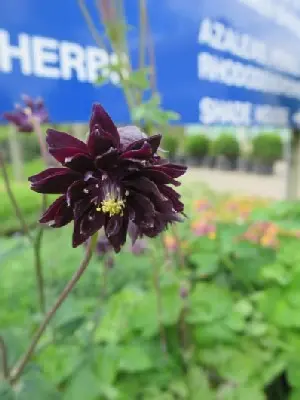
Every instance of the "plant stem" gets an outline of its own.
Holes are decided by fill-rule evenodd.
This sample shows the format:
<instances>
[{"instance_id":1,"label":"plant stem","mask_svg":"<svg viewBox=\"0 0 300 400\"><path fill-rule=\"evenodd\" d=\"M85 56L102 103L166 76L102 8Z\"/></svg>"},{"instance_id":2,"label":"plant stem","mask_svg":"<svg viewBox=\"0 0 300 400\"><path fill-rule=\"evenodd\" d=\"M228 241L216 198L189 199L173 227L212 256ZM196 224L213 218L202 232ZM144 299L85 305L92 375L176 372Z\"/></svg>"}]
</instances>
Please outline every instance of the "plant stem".
<instances>
[{"instance_id":1,"label":"plant stem","mask_svg":"<svg viewBox=\"0 0 300 400\"><path fill-rule=\"evenodd\" d=\"M37 282L39 299L39 303L41 310L42 313L45 313L45 300L44 279L41 256L41 249L42 239L44 231L44 227L40 227L36 236L33 248L34 253L35 269Z\"/></svg>"},{"instance_id":2,"label":"plant stem","mask_svg":"<svg viewBox=\"0 0 300 400\"><path fill-rule=\"evenodd\" d=\"M9 371L8 362L7 351L5 343L3 337L0 336L0 350L2 362L2 370L4 379L7 379L9 376Z\"/></svg>"},{"instance_id":3,"label":"plant stem","mask_svg":"<svg viewBox=\"0 0 300 400\"><path fill-rule=\"evenodd\" d=\"M44 227L42 224L38 230L37 234L33 243L34 261L38 292L39 300L39 305L42 313L44 314L46 305L45 296L45 292L44 277L42 265L41 255L42 241L44 231ZM38 118L32 117L32 123L39 142L41 155L43 159L46 166L50 166L51 162L47 148L45 138L42 131L40 121ZM42 203L42 214L46 209L46 195L43 194Z\"/></svg>"},{"instance_id":4,"label":"plant stem","mask_svg":"<svg viewBox=\"0 0 300 400\"><path fill-rule=\"evenodd\" d=\"M11 187L7 171L6 169L3 155L2 155L0 151L0 169L1 167L5 187L11 203L14 209L16 215L19 220L22 230L26 235L32 244L33 240L28 227L20 208L19 207L15 197L11 188Z\"/></svg>"},{"instance_id":5,"label":"plant stem","mask_svg":"<svg viewBox=\"0 0 300 400\"><path fill-rule=\"evenodd\" d=\"M140 0L139 3L139 11L140 15L139 22L140 37L139 46L139 67L140 69L144 68L145 64L146 44L146 7L145 0Z\"/></svg>"},{"instance_id":6,"label":"plant stem","mask_svg":"<svg viewBox=\"0 0 300 400\"><path fill-rule=\"evenodd\" d=\"M179 324L179 334L181 342L182 347L185 352L188 348L188 330L186 322L186 318L187 308L185 303L182 310L182 311L180 315ZM179 267L183 272L185 269L185 262L184 255L182 251L181 240L177 230L176 226L172 225L172 231L176 241L177 246L176 247L177 257L177 261L179 265Z\"/></svg>"},{"instance_id":7,"label":"plant stem","mask_svg":"<svg viewBox=\"0 0 300 400\"><path fill-rule=\"evenodd\" d=\"M38 118L32 117L31 119L33 127L39 143L41 154L41 155L47 167L50 163L50 159L47 147L45 140L45 138L42 132L40 121Z\"/></svg>"},{"instance_id":8,"label":"plant stem","mask_svg":"<svg viewBox=\"0 0 300 400\"><path fill-rule=\"evenodd\" d=\"M49 311L45 317L44 321L42 323L35 334L29 347L26 352L13 369L11 375L9 379L11 383L15 383L18 380L27 364L32 356L39 341L41 337L48 325L51 320L70 293L85 271L88 266L93 254L97 239L97 234L95 234L90 240L86 250L85 256L81 263L79 268L65 287L61 294L54 305Z\"/></svg>"},{"instance_id":9,"label":"plant stem","mask_svg":"<svg viewBox=\"0 0 300 400\"><path fill-rule=\"evenodd\" d=\"M84 0L78 0L78 3L84 17L92 35L97 45L101 48L105 49L105 44L96 27L93 21L87 8Z\"/></svg>"},{"instance_id":10,"label":"plant stem","mask_svg":"<svg viewBox=\"0 0 300 400\"><path fill-rule=\"evenodd\" d=\"M165 353L167 352L167 343L166 334L162 319L162 300L161 296L160 279L160 270L159 265L155 259L153 261L153 286L156 294L157 306L158 322L160 333L160 338L162 351Z\"/></svg>"}]
</instances>

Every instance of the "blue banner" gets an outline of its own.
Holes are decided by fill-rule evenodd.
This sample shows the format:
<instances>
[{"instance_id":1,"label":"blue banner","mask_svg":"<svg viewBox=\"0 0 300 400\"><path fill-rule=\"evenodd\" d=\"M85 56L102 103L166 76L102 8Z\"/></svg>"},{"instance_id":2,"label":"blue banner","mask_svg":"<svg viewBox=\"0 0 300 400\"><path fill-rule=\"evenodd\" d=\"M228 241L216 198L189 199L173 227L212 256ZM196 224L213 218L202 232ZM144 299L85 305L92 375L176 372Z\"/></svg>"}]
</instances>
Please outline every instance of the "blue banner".
<instances>
[{"instance_id":1,"label":"blue banner","mask_svg":"<svg viewBox=\"0 0 300 400\"><path fill-rule=\"evenodd\" d=\"M200 123L206 125L258 126L290 127L300 125L300 55L298 48L300 37L300 3L296 0L147 0L152 39L154 43L158 88L162 95L163 106L179 113L182 118L180 123ZM92 102L99 101L106 107L116 121L124 123L130 119L127 106L118 84L118 75L114 72L109 73L104 68L117 59L111 51L98 47L75 0L55 0L42 2L38 0L11 0L0 2L0 114L11 109L23 92L33 97L40 96L44 97L53 122L82 122L88 120ZM139 35L139 18L138 1L126 0L126 15L130 26L128 43L134 66L138 67ZM97 27L101 31L97 10L92 0L86 0ZM102 68L109 82L104 86L95 86L95 82Z\"/></svg>"}]
</instances>

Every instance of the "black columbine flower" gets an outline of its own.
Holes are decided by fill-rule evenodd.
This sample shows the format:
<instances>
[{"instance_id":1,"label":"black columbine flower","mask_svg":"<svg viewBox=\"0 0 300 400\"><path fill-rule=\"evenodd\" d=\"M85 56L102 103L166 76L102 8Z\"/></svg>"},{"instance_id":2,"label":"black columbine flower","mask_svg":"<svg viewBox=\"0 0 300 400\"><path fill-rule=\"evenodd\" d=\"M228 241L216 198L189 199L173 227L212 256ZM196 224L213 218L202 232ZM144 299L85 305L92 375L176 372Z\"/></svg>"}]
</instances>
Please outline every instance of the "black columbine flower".
<instances>
[{"instance_id":1,"label":"black columbine flower","mask_svg":"<svg viewBox=\"0 0 300 400\"><path fill-rule=\"evenodd\" d=\"M50 168L29 178L32 190L41 193L62 194L43 215L39 222L58 228L66 225L74 219L73 247L77 247L103 227L107 238L117 253L125 242L129 225L130 229L129 233L133 241L142 236L155 237L171 223L179 220L184 208L178 193L168 185L180 186L180 182L175 179L184 174L186 167L166 162L156 154L161 140L161 135L147 136L136 127L128 126L118 129L102 107L96 103L93 108L90 123L90 131L86 143L67 134L50 129L47 132L47 142L50 154L64 166L60 168Z\"/></svg>"},{"instance_id":2,"label":"black columbine flower","mask_svg":"<svg viewBox=\"0 0 300 400\"><path fill-rule=\"evenodd\" d=\"M34 129L32 121L32 118L36 118L41 123L48 122L49 118L48 113L41 98L38 98L35 100L24 94L22 97L24 104L23 108L20 104L16 104L14 111L4 113L3 116L5 119L12 123L17 127L19 132L31 133Z\"/></svg>"}]
</instances>

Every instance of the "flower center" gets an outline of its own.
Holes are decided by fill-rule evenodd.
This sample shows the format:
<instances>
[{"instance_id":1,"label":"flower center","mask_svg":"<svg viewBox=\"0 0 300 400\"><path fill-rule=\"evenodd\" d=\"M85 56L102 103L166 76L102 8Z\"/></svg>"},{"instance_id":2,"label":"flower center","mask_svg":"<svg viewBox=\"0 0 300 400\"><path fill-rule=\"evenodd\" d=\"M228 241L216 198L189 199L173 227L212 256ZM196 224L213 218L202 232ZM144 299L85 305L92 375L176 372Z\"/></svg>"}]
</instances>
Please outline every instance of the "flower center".
<instances>
[{"instance_id":1,"label":"flower center","mask_svg":"<svg viewBox=\"0 0 300 400\"><path fill-rule=\"evenodd\" d=\"M110 217L115 215L119 215L123 216L123 210L125 206L125 202L124 200L108 198L101 202L101 205L95 210L100 211L104 213L108 213Z\"/></svg>"},{"instance_id":2,"label":"flower center","mask_svg":"<svg viewBox=\"0 0 300 400\"><path fill-rule=\"evenodd\" d=\"M123 211L125 207L125 200L122 199L120 187L113 183L104 175L104 182L103 188L104 194L104 198L101 202L96 209L98 211L109 214L110 217L117 215L123 216Z\"/></svg>"}]
</instances>

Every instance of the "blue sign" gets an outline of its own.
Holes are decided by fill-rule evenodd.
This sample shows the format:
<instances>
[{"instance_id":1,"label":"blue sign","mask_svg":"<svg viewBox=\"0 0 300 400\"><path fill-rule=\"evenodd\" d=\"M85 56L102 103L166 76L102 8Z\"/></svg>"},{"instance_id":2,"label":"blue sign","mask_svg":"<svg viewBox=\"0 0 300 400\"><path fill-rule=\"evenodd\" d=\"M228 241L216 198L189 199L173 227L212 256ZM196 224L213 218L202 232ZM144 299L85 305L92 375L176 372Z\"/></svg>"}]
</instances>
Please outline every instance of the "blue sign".
<instances>
[{"instance_id":1,"label":"blue sign","mask_svg":"<svg viewBox=\"0 0 300 400\"><path fill-rule=\"evenodd\" d=\"M158 88L162 95L163 106L181 114L181 123L199 123L207 125L262 126L287 127L300 125L300 54L298 50L300 37L300 3L296 0L148 0L148 9L152 38L154 42ZM118 73L107 71L107 65L116 62L116 57L112 52L97 45L87 25L76 0L55 0L42 2L38 0L11 0L0 2L0 113L10 110L24 92L32 97L43 96L50 113L53 122L84 122L88 120L92 102L101 102L118 122L127 122L129 118L126 102L118 85ZM139 34L139 14L137 1L126 0L126 15L130 26L128 43L134 67L138 68ZM92 0L86 0L97 27L101 31L97 10ZM109 84L101 87L94 85L100 70L107 76Z\"/></svg>"}]
</instances>

